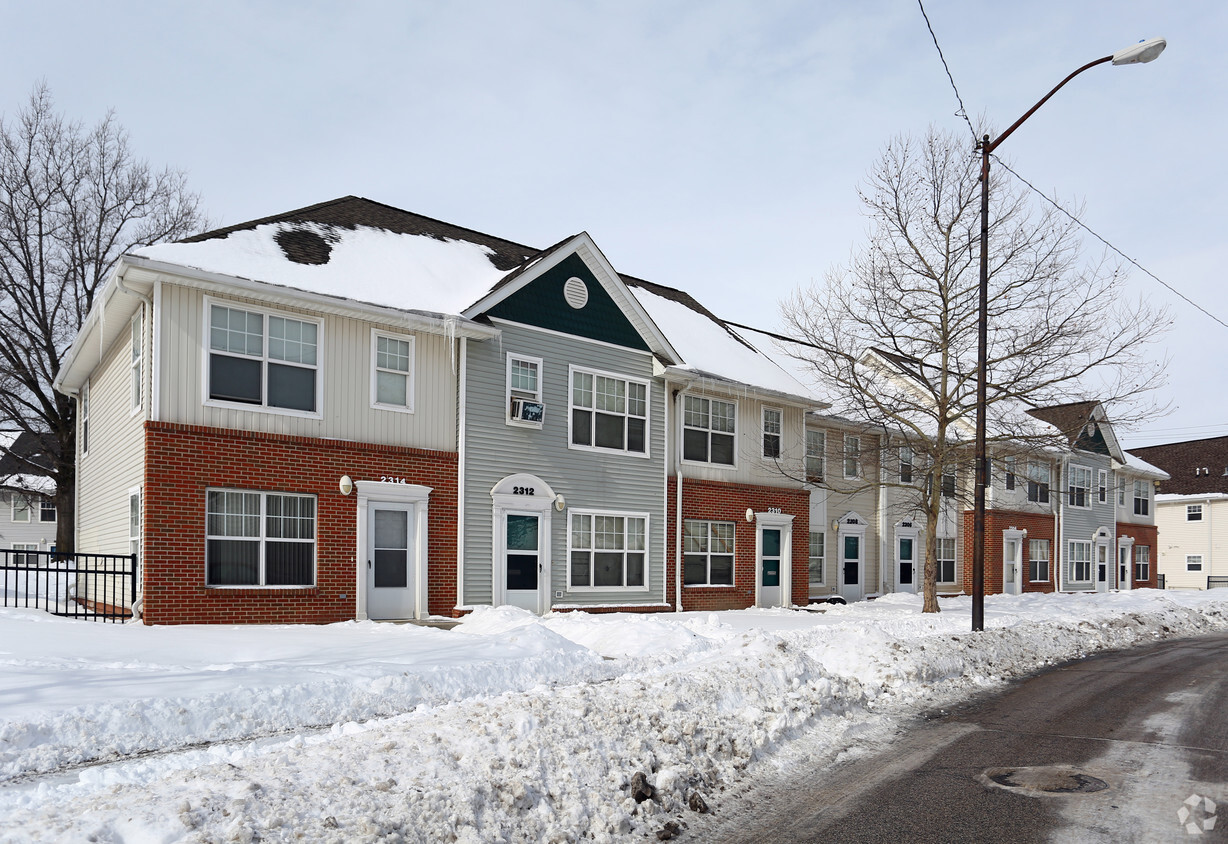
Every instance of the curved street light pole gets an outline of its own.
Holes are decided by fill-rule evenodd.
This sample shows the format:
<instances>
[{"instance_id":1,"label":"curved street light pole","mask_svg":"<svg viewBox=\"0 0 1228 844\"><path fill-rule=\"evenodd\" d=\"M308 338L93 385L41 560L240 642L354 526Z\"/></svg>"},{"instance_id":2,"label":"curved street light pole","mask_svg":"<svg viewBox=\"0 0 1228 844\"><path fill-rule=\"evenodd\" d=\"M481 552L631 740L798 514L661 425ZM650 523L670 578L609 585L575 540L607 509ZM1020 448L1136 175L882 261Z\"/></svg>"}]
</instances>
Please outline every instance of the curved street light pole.
<instances>
[{"instance_id":1,"label":"curved street light pole","mask_svg":"<svg viewBox=\"0 0 1228 844\"><path fill-rule=\"evenodd\" d=\"M1165 38L1146 39L1108 56L1090 62L1072 72L994 140L986 133L976 147L981 153L981 228L980 232L978 346L975 442L975 471L972 573L972 631L984 630L985 493L989 469L986 452L988 260L989 188L990 155L1025 121L1069 81L1090 68L1109 62L1118 65L1144 63L1154 60L1166 47Z\"/></svg>"}]
</instances>

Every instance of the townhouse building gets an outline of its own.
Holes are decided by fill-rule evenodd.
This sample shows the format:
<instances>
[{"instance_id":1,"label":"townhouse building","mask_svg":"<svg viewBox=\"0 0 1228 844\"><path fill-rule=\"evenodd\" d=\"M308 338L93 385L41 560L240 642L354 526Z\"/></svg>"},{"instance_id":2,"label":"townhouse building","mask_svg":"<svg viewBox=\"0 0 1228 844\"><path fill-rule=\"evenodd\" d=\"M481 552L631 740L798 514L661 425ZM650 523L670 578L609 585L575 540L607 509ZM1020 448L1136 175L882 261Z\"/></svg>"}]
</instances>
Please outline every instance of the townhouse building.
<instances>
[{"instance_id":1,"label":"townhouse building","mask_svg":"<svg viewBox=\"0 0 1228 844\"><path fill-rule=\"evenodd\" d=\"M0 449L4 449L0 461L0 547L17 553L5 555L5 561L18 565L29 562L24 552L54 551L56 542L57 512L54 500L55 485L50 473L50 461L46 458L39 438L29 432L0 432Z\"/></svg>"}]
</instances>

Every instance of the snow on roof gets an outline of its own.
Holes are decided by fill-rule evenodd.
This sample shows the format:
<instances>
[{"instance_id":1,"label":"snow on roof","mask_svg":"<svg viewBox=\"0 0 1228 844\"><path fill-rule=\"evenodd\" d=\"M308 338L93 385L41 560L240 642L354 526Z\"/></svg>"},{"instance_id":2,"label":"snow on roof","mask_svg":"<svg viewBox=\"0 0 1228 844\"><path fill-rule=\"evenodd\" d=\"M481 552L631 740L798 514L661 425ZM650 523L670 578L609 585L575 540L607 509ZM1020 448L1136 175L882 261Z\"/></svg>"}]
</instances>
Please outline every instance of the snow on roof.
<instances>
[{"instance_id":1,"label":"snow on roof","mask_svg":"<svg viewBox=\"0 0 1228 844\"><path fill-rule=\"evenodd\" d=\"M694 371L698 375L713 377L811 401L819 401L809 389L743 338L717 320L681 302L651 291L639 284L630 288L656 324L683 358L683 363L677 368Z\"/></svg>"},{"instance_id":2,"label":"snow on roof","mask_svg":"<svg viewBox=\"0 0 1228 844\"><path fill-rule=\"evenodd\" d=\"M1125 467L1136 473L1159 480L1167 480L1171 477L1167 472L1155 466L1128 452L1124 452L1124 461L1121 461Z\"/></svg>"},{"instance_id":3,"label":"snow on roof","mask_svg":"<svg viewBox=\"0 0 1228 844\"><path fill-rule=\"evenodd\" d=\"M15 489L40 495L53 496L56 491L56 483L50 476L38 474L20 473L0 477L0 488Z\"/></svg>"},{"instance_id":4,"label":"snow on roof","mask_svg":"<svg viewBox=\"0 0 1228 844\"><path fill-rule=\"evenodd\" d=\"M492 288L507 273L492 264L493 249L470 241L402 233L360 225L350 228L300 221L277 221L203 240L155 245L134 250L134 254L151 260L182 265L204 271L258 281L390 307L457 314ZM287 243L290 238L315 238L320 262L304 262L301 252Z\"/></svg>"}]
</instances>

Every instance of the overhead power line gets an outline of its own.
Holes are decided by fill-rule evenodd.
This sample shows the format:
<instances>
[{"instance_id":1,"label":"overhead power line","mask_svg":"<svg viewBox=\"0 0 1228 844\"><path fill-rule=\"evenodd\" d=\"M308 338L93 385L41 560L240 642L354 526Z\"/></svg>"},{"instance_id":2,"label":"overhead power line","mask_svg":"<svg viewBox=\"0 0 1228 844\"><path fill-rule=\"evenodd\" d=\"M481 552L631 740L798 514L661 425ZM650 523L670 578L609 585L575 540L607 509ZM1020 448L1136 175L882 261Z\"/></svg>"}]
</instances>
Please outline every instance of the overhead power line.
<instances>
[{"instance_id":1,"label":"overhead power line","mask_svg":"<svg viewBox=\"0 0 1228 844\"><path fill-rule=\"evenodd\" d=\"M959 91L929 19L923 4L922 0L918 0L919 7L946 73L959 105L959 109L955 114L966 122L974 140L974 142L978 140L976 130L972 125Z\"/></svg>"}]
</instances>

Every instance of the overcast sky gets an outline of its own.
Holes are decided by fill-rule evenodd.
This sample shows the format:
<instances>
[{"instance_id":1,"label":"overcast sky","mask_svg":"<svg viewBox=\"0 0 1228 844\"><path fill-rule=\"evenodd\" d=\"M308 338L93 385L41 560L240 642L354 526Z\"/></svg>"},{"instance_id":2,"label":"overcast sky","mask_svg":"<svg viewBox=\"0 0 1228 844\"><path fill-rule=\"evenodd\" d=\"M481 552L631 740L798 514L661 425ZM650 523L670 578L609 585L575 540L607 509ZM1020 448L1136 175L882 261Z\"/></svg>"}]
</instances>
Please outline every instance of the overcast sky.
<instances>
[{"instance_id":1,"label":"overcast sky","mask_svg":"<svg viewBox=\"0 0 1228 844\"><path fill-rule=\"evenodd\" d=\"M721 316L770 328L778 325L778 301L844 260L867 236L855 189L890 137L936 126L971 136L916 0L683 2L512 0L505 2L387 2L29 3L6 0L0 66L0 112L10 116L45 79L62 111L91 124L112 107L142 157L186 170L214 224L233 224L353 193L539 248L587 230L619 271L687 290ZM1228 78L1221 65L1228 6L1220 0L1151 2L1048 0L1015 3L927 0L926 9L969 115L1005 128L1075 68L1145 37L1165 36L1169 49L1151 65L1095 68L1069 84L998 150L1019 174L1072 208L1084 203L1083 222L1165 282L1226 323L1224 204L1228 180L1223 154ZM1227 329L1135 269L1129 289L1173 310L1174 328L1154 353L1171 356L1168 416L1124 435L1127 446L1228 434Z\"/></svg>"}]
</instances>

